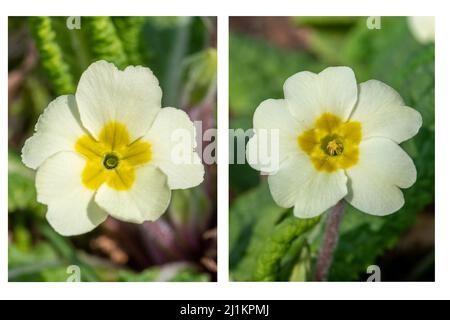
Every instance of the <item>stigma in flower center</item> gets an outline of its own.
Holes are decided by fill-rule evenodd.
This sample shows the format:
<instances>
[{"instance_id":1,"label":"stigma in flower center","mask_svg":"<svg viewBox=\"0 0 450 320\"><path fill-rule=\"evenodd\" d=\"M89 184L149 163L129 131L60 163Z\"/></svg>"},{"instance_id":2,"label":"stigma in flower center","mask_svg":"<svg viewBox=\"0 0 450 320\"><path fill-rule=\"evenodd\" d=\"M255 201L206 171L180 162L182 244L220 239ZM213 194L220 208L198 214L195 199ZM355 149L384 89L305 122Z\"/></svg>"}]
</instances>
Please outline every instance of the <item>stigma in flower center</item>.
<instances>
[{"instance_id":1,"label":"stigma in flower center","mask_svg":"<svg viewBox=\"0 0 450 320\"><path fill-rule=\"evenodd\" d=\"M119 157L113 153L109 153L104 156L103 164L105 168L109 170L113 169L117 167L119 163Z\"/></svg>"}]
</instances>

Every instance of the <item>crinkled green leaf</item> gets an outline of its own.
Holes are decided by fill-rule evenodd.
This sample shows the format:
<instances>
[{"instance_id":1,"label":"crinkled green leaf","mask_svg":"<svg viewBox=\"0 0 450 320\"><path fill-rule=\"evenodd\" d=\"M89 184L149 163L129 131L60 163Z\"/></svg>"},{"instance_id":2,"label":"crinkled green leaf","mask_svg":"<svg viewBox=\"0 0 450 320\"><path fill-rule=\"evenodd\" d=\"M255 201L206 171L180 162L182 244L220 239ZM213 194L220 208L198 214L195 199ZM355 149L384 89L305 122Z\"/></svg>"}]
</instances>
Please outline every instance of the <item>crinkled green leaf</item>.
<instances>
[{"instance_id":1,"label":"crinkled green leaf","mask_svg":"<svg viewBox=\"0 0 450 320\"><path fill-rule=\"evenodd\" d=\"M126 67L128 63L128 58L125 51L124 46L110 17L102 16L95 16L91 17L84 17L82 21L86 30L91 49L95 60L105 60L113 63L120 68Z\"/></svg>"},{"instance_id":2,"label":"crinkled green leaf","mask_svg":"<svg viewBox=\"0 0 450 320\"><path fill-rule=\"evenodd\" d=\"M242 281L267 280L271 279L284 280L280 275L284 273L287 278L295 264L292 259L298 260L303 246L299 241L305 241L299 237L304 234L318 221L314 220L302 220L292 216L292 211L277 206L270 195L267 183L262 183L259 187L245 193L237 198L230 209L230 239L230 262L231 276L233 280Z\"/></svg>"},{"instance_id":3,"label":"crinkled green leaf","mask_svg":"<svg viewBox=\"0 0 450 320\"><path fill-rule=\"evenodd\" d=\"M307 232L313 228L319 221L319 218L307 219L300 219L290 215L277 225L265 241L257 258L253 279L257 281L268 281L285 280L283 279L279 279L279 274L281 266L281 262L288 252L294 241L298 240L298 237L306 237Z\"/></svg>"},{"instance_id":4,"label":"crinkled green leaf","mask_svg":"<svg viewBox=\"0 0 450 320\"><path fill-rule=\"evenodd\" d=\"M414 108L421 113L424 127L434 131L435 113L435 66L434 62L435 54L435 50L434 45L428 45L414 52L416 53L408 59L405 64L399 72L394 84L401 93L403 98L408 105Z\"/></svg>"},{"instance_id":5,"label":"crinkled green leaf","mask_svg":"<svg viewBox=\"0 0 450 320\"><path fill-rule=\"evenodd\" d=\"M259 187L244 193L234 200L229 212L229 236L230 258L230 268L235 269L244 259L249 246L252 239L260 237L264 239L273 226L286 210L277 206L271 197L267 183L262 183ZM259 241L253 241L256 246Z\"/></svg>"},{"instance_id":6,"label":"crinkled green leaf","mask_svg":"<svg viewBox=\"0 0 450 320\"><path fill-rule=\"evenodd\" d=\"M145 21L145 17L138 17L135 16L131 17L112 17L115 26L116 26L117 33L123 44L123 48L128 58L129 63L133 65L142 65L143 61L140 51L140 44L142 28Z\"/></svg>"},{"instance_id":7,"label":"crinkled green leaf","mask_svg":"<svg viewBox=\"0 0 450 320\"><path fill-rule=\"evenodd\" d=\"M181 91L180 82L182 78L183 62L186 56L196 53L203 49L209 45L205 38L206 30L201 18L197 17L151 17L146 19L142 29L141 38L145 39L141 44L141 55L145 64L149 66L158 78L163 91L163 105L168 106L179 106L179 98Z\"/></svg>"},{"instance_id":8,"label":"crinkled green leaf","mask_svg":"<svg viewBox=\"0 0 450 320\"><path fill-rule=\"evenodd\" d=\"M37 49L39 53L42 65L52 85L55 92L59 95L73 93L75 87L75 83L71 73L69 66L65 60L60 46L56 39L56 34L52 26L52 21L50 17L30 17L28 20L31 28Z\"/></svg>"}]
</instances>

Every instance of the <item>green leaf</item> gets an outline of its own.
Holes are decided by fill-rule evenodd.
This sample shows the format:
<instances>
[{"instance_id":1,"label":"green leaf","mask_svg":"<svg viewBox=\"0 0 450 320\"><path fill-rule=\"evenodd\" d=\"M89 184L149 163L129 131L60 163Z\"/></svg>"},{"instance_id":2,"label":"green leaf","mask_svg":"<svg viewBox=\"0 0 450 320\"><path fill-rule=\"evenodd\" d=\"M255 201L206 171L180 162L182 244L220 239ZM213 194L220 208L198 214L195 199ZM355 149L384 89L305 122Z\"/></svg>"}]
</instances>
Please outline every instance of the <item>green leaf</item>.
<instances>
[{"instance_id":1,"label":"green leaf","mask_svg":"<svg viewBox=\"0 0 450 320\"><path fill-rule=\"evenodd\" d=\"M96 17L83 17L83 23L87 31L88 38L95 60L105 60L113 63L119 68L127 67L128 61L121 39L118 37L116 29L110 17L102 16L98 16Z\"/></svg>"},{"instance_id":2,"label":"green leaf","mask_svg":"<svg viewBox=\"0 0 450 320\"><path fill-rule=\"evenodd\" d=\"M398 76L400 70L408 59L415 54L420 47L410 33L405 17L381 17L381 29L369 29L366 22L368 18L364 17L359 19L359 23L348 32L341 55L342 59L341 63L354 68L358 82L362 82L371 79L376 79L387 83L393 85L392 80Z\"/></svg>"},{"instance_id":3,"label":"green leaf","mask_svg":"<svg viewBox=\"0 0 450 320\"><path fill-rule=\"evenodd\" d=\"M44 242L40 242L33 247L32 250L24 250L16 245L15 243L9 243L8 248L8 280L21 282L28 281L64 281L67 277L63 263L59 258L57 254L49 244ZM57 271L59 280L56 280L54 275L52 278L50 274ZM61 270L64 271L65 277L59 277L61 274Z\"/></svg>"},{"instance_id":4,"label":"green leaf","mask_svg":"<svg viewBox=\"0 0 450 320\"><path fill-rule=\"evenodd\" d=\"M301 236L306 237L308 231L312 229L320 220L319 218L307 219L300 219L291 215L278 224L264 243L257 259L255 272L253 278L256 281L275 281L280 279L278 278L281 266L281 262L288 252L291 247L293 242L297 240Z\"/></svg>"},{"instance_id":5,"label":"green leaf","mask_svg":"<svg viewBox=\"0 0 450 320\"><path fill-rule=\"evenodd\" d=\"M95 270L89 265L81 260L72 243L66 238L62 236L57 233L45 222L40 224L39 228L45 237L53 247L60 257L69 265L75 265L79 267L81 271L81 276L83 281L91 281L95 282L100 280Z\"/></svg>"},{"instance_id":6,"label":"green leaf","mask_svg":"<svg viewBox=\"0 0 450 320\"><path fill-rule=\"evenodd\" d=\"M145 270L139 273L128 271L121 270L118 274L120 282L159 282L163 281L174 282L205 282L209 281L209 277L207 274L201 273L193 267L188 265L182 264L171 264L167 265L154 267Z\"/></svg>"},{"instance_id":7,"label":"green leaf","mask_svg":"<svg viewBox=\"0 0 450 320\"><path fill-rule=\"evenodd\" d=\"M201 103L205 98L210 96L215 93L216 89L217 65L217 50L214 48L209 48L207 49L189 56L184 62L185 76L183 91L183 95L181 99L184 105L193 105Z\"/></svg>"},{"instance_id":8,"label":"green leaf","mask_svg":"<svg viewBox=\"0 0 450 320\"><path fill-rule=\"evenodd\" d=\"M304 240L300 235L305 234L319 220L301 220L292 216L292 210L287 210L276 205L270 194L267 183L262 183L259 187L245 193L237 198L230 209L230 238L230 267L232 280L245 281L264 280L273 279L280 280L282 272L288 278L293 267L292 256L297 261L304 246L295 245ZM289 259L285 259L289 255Z\"/></svg>"},{"instance_id":9,"label":"green leaf","mask_svg":"<svg viewBox=\"0 0 450 320\"><path fill-rule=\"evenodd\" d=\"M60 46L65 60L69 66L74 79L77 81L89 65L95 60L90 49L90 46L88 42L87 28L85 27L83 18L80 16L80 29L75 28L69 29L67 25L68 21L72 17L52 17L52 25L55 31L56 35L55 39Z\"/></svg>"},{"instance_id":10,"label":"green leaf","mask_svg":"<svg viewBox=\"0 0 450 320\"><path fill-rule=\"evenodd\" d=\"M11 212L21 210L28 210L33 212L42 213L44 210L44 206L36 202L36 193L34 181L34 172L23 165L19 156L14 151L8 150L8 211Z\"/></svg>"},{"instance_id":11,"label":"green leaf","mask_svg":"<svg viewBox=\"0 0 450 320\"><path fill-rule=\"evenodd\" d=\"M435 51L434 44L419 48L406 62L399 72L396 80L394 80L394 84L401 93L403 98L408 105L414 108L421 113L423 120L423 126L434 131L435 113L435 66L434 62L435 56Z\"/></svg>"},{"instance_id":12,"label":"green leaf","mask_svg":"<svg viewBox=\"0 0 450 320\"><path fill-rule=\"evenodd\" d=\"M175 106L180 105L181 86L183 63L185 57L188 53L189 47L189 39L191 34L192 22L193 24L192 17L179 17L178 24L175 33L174 40L168 55L168 64L166 68L166 72L163 79L164 87L167 88L164 99L165 105Z\"/></svg>"},{"instance_id":13,"label":"green leaf","mask_svg":"<svg viewBox=\"0 0 450 320\"><path fill-rule=\"evenodd\" d=\"M266 42L249 37L230 33L230 50L229 54L230 64L230 111L233 116L252 116L255 109L263 100L271 98L282 98L283 94L282 90L284 81L290 76L300 71L306 70L317 72L321 70L322 66L309 55L303 52L279 49Z\"/></svg>"},{"instance_id":14,"label":"green leaf","mask_svg":"<svg viewBox=\"0 0 450 320\"><path fill-rule=\"evenodd\" d=\"M167 214L174 226L180 229L190 229L192 232L201 233L205 231L209 220L208 215L210 212L210 202L201 185L195 188L187 189L173 190L169 209Z\"/></svg>"},{"instance_id":15,"label":"green leaf","mask_svg":"<svg viewBox=\"0 0 450 320\"><path fill-rule=\"evenodd\" d=\"M230 268L235 269L242 261L252 239L260 236L265 237L267 234L286 210L277 206L272 199L269 190L267 183L262 183L259 187L244 193L234 200L229 212L229 236L230 258Z\"/></svg>"},{"instance_id":16,"label":"green leaf","mask_svg":"<svg viewBox=\"0 0 450 320\"><path fill-rule=\"evenodd\" d=\"M113 21L117 31L117 33L123 44L124 50L128 58L129 63L133 65L143 65L143 60L140 51L141 34L145 19L144 17L138 17L134 16L132 17L114 17Z\"/></svg>"}]
</instances>

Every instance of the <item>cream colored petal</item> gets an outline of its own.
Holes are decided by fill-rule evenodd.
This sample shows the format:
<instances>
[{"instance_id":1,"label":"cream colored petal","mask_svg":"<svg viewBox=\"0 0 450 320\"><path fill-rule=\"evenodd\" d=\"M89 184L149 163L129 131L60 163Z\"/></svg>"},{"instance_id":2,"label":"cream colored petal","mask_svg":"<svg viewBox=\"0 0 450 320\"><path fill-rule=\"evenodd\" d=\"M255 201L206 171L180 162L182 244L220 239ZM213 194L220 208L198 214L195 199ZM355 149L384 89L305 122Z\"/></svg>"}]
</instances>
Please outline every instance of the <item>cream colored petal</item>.
<instances>
[{"instance_id":1,"label":"cream colored petal","mask_svg":"<svg viewBox=\"0 0 450 320\"><path fill-rule=\"evenodd\" d=\"M393 140L399 143L408 139L417 134L422 124L422 118L419 112L405 105L401 97L394 89L379 81L375 80L370 80L359 85L359 98L355 109L351 117L351 121L357 121L361 123L363 139L367 139L373 137L385 137Z\"/></svg>"},{"instance_id":2,"label":"cream colored petal","mask_svg":"<svg viewBox=\"0 0 450 320\"><path fill-rule=\"evenodd\" d=\"M149 68L138 66L130 66L121 72L113 64L105 61L99 61L90 65L81 77L77 89L76 98L82 122L85 128L89 130L94 137L98 138L99 134L106 123L114 121L124 124L127 128L132 141L145 135L161 107L162 92L157 79Z\"/></svg>"},{"instance_id":3,"label":"cream colored petal","mask_svg":"<svg viewBox=\"0 0 450 320\"><path fill-rule=\"evenodd\" d=\"M194 150L196 146L196 134L194 125L185 112L179 109L167 107L162 109L156 118L151 128L144 139L150 143L152 148L152 159L151 163L159 168L167 176L169 189L184 189L194 187L200 184L204 178L204 168L198 155Z\"/></svg>"},{"instance_id":4,"label":"cream colored petal","mask_svg":"<svg viewBox=\"0 0 450 320\"><path fill-rule=\"evenodd\" d=\"M316 119L325 113L330 113L339 117L345 121L350 115L357 101L357 84L355 76L352 70L347 67L330 67L317 74L305 71L296 74L287 79L284 85L284 92L290 111L305 127L312 128Z\"/></svg>"},{"instance_id":5,"label":"cream colored petal","mask_svg":"<svg viewBox=\"0 0 450 320\"><path fill-rule=\"evenodd\" d=\"M82 184L81 179L81 173L85 164L85 160L75 153L71 152L59 152L48 159L41 165L37 171L36 178L37 197L39 202L48 205L46 217L51 226L60 234L66 236L70 236L82 234L92 230L106 219L107 214L93 202L94 191L86 189Z\"/></svg>"},{"instance_id":6,"label":"cream colored petal","mask_svg":"<svg viewBox=\"0 0 450 320\"><path fill-rule=\"evenodd\" d=\"M276 174L269 176L269 185L272 196L279 206L287 208L294 206L294 215L300 218L310 218L321 214L333 206L347 194L347 177L342 169L333 173L328 173L316 171L307 156L302 155L289 158L281 164L280 169Z\"/></svg>"},{"instance_id":7,"label":"cream colored petal","mask_svg":"<svg viewBox=\"0 0 450 320\"><path fill-rule=\"evenodd\" d=\"M102 185L99 189L95 197L95 202L112 216L119 220L136 223L141 223L145 221L154 221L160 217L166 210L170 202L171 192L167 184L166 176L158 169L153 166L145 166L136 169L136 179L130 189L126 190L118 190L110 188L107 184Z\"/></svg>"},{"instance_id":8,"label":"cream colored petal","mask_svg":"<svg viewBox=\"0 0 450 320\"><path fill-rule=\"evenodd\" d=\"M246 153L248 163L257 170L268 172L274 171L278 168L279 163L291 155L299 153L298 136L304 130L298 120L289 112L286 101L282 99L277 100L273 99L269 99L262 102L255 111L253 119L253 124L255 131L255 135L248 141Z\"/></svg>"},{"instance_id":9,"label":"cream colored petal","mask_svg":"<svg viewBox=\"0 0 450 320\"><path fill-rule=\"evenodd\" d=\"M25 165L33 169L37 169L46 159L58 152L63 151L73 151L76 140L86 132L82 128L74 96L67 95L61 96L51 102L40 117L36 125L34 134L26 141L22 150L22 160Z\"/></svg>"}]
</instances>

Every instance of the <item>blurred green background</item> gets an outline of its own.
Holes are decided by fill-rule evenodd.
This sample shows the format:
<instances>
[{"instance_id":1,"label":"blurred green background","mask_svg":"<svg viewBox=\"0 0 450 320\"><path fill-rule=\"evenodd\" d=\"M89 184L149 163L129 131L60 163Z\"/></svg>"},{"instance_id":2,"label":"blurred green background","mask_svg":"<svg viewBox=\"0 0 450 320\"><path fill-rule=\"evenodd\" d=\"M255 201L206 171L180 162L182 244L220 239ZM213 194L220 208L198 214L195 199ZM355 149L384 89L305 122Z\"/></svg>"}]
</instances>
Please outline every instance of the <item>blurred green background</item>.
<instances>
[{"instance_id":1,"label":"blurred green background","mask_svg":"<svg viewBox=\"0 0 450 320\"><path fill-rule=\"evenodd\" d=\"M151 68L159 80L163 91L163 105L181 108L188 112L192 120L202 120L203 131L216 126L216 19L208 17L87 17L30 17L10 17L8 21L9 35L8 41L9 141L8 161L9 261L9 281L65 281L73 274L68 266L75 265L81 268L81 281L216 281L216 165L207 165L205 181L194 189L174 191L168 212L156 222L139 225L124 223L110 218L93 232L77 237L65 238L57 234L45 220L45 206L37 203L33 172L21 164L20 151L25 140L32 135L36 121L49 102L61 94L74 94L80 74L93 62L102 59L115 63L120 68L130 65L143 65Z\"/></svg>"},{"instance_id":2,"label":"blurred green background","mask_svg":"<svg viewBox=\"0 0 450 320\"><path fill-rule=\"evenodd\" d=\"M407 105L417 109L422 115L424 123L418 135L401 145L413 159L418 171L417 184L404 192L406 204L398 213L385 217L374 217L347 206L340 231L340 238L329 276L329 281L366 281L370 275L367 271L368 266L376 264L381 267L381 281L434 281L434 55L434 43L422 45L412 35L405 17L381 17L381 29L368 29L365 17L230 17L229 65L230 69L230 128L252 129L252 117L257 106L264 100L270 98L283 98L282 85L289 76L301 71L308 70L316 73L331 65L343 65L351 67L355 72L358 83L371 79L377 79L390 85L400 93ZM247 165L230 165L229 177L230 181L230 278L235 281L307 281L311 279L323 235L324 217L315 226L293 217L292 211L277 207L270 195L266 179Z\"/></svg>"}]
</instances>

